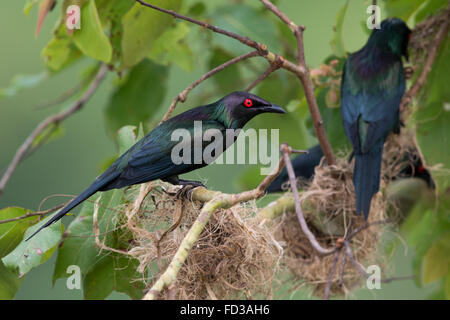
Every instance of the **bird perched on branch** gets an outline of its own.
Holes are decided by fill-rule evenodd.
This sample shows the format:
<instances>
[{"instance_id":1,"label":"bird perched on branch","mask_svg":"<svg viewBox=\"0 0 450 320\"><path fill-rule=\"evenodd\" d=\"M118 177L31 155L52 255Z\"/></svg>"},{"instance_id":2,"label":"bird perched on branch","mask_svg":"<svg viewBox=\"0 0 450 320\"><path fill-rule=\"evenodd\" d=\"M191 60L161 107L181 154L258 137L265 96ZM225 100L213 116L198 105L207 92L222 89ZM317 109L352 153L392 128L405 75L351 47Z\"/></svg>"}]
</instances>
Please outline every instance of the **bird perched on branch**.
<instances>
[{"instance_id":1,"label":"bird perched on branch","mask_svg":"<svg viewBox=\"0 0 450 320\"><path fill-rule=\"evenodd\" d=\"M374 29L364 47L349 56L345 63L342 77L341 90L341 110L345 131L353 147L355 155L355 163L353 179L356 196L356 214L363 213L366 220L369 214L371 201L374 194L379 191L381 161L384 142L391 130L399 130L399 106L405 90L405 74L402 61L402 56L408 59L407 48L411 31L402 19L392 18L383 21L379 29Z\"/></svg>"},{"instance_id":2,"label":"bird perched on branch","mask_svg":"<svg viewBox=\"0 0 450 320\"><path fill-rule=\"evenodd\" d=\"M237 130L241 128L256 115L264 113L286 113L282 108L255 95L245 92L234 92L211 104L194 108L178 115L160 124L123 154L83 192L74 199L27 239L28 240L41 230L62 218L67 213L92 195L98 191L106 191L160 179L173 184L182 185L203 186L201 182L178 179L178 175L189 172L207 165L211 162L201 157L206 148L211 145L215 146L219 145L219 151L213 157L218 157L230 145L236 140L237 136L229 143L226 138L231 129ZM187 135L188 139L183 146L188 148L182 149L180 153L190 149L189 154L173 154L173 149L179 144L179 140L173 141L172 136L175 131L181 134ZM220 134L221 139L206 139L202 136L210 129ZM180 156L187 161L174 161L174 155ZM201 124L201 131L198 133L198 124Z\"/></svg>"}]
</instances>

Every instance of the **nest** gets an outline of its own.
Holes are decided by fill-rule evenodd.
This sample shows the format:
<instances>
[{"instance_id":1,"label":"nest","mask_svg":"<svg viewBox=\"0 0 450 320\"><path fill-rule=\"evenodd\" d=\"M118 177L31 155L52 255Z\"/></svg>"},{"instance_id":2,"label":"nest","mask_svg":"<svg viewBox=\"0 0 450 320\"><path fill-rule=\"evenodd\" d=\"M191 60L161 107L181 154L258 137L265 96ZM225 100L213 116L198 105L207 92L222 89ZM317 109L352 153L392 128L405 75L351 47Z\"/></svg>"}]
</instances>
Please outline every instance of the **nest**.
<instances>
[{"instance_id":1,"label":"nest","mask_svg":"<svg viewBox=\"0 0 450 320\"><path fill-rule=\"evenodd\" d=\"M273 280L281 255L281 249L272 236L259 222L255 216L256 208L254 204L239 205L227 210L219 210L212 216L189 253L186 261L179 271L175 286L175 299L210 299L271 298ZM129 253L140 261L138 271L149 278L149 288L166 269L187 233L199 214L202 204L184 199L177 199L161 191L161 187L153 187L138 213L128 215L127 228L132 232L134 240ZM165 292L160 298L167 298ZM135 192L131 199L137 198Z\"/></svg>"},{"instance_id":2,"label":"nest","mask_svg":"<svg viewBox=\"0 0 450 320\"><path fill-rule=\"evenodd\" d=\"M305 218L309 227L322 247L327 248L337 247L337 243L366 223L363 217L355 215L355 193L352 179L353 175L353 162L348 162L348 155L339 155L335 165L327 166L322 163L316 167L314 177L300 194L300 200ZM322 296L330 276L335 258L333 254L324 256L320 255L311 245L306 235L302 232L296 215L291 213L283 215L275 231L275 238L285 244L283 262L294 277L302 285L312 286L314 294ZM409 132L401 135L390 135L384 147L381 175L380 190L372 199L370 213L367 223L370 224L376 221L387 221L387 209L389 205L385 190L388 184L399 175L405 166L413 165L414 157L420 156ZM362 266L377 265L385 272L386 264L386 258L379 250L382 237L386 229L386 224L375 224L351 237L350 243L355 260ZM361 273L347 260L342 261L344 255L340 255L337 269L331 281L330 292L335 295L346 294L363 280ZM395 221L395 217L390 214L389 221Z\"/></svg>"}]
</instances>

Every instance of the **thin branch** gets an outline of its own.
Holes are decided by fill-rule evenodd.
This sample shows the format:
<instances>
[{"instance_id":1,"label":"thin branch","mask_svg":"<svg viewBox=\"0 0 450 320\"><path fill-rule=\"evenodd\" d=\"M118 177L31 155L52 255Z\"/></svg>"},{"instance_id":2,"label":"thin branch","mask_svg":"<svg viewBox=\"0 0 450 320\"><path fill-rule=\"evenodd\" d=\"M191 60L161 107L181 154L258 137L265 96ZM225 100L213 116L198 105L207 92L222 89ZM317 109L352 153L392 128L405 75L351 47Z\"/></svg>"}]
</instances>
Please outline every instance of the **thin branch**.
<instances>
[{"instance_id":1,"label":"thin branch","mask_svg":"<svg viewBox=\"0 0 450 320\"><path fill-rule=\"evenodd\" d=\"M62 93L61 95L54 99L34 106L34 109L42 109L56 105L64 102L75 95L76 94L82 89L84 85L84 81L80 83L79 83L74 87Z\"/></svg>"},{"instance_id":2,"label":"thin branch","mask_svg":"<svg viewBox=\"0 0 450 320\"><path fill-rule=\"evenodd\" d=\"M28 212L24 215L18 217L2 220L0 220L0 224L3 224L20 220L28 218L34 216L42 216L55 211L63 207L65 205L59 205L52 208L46 210L33 212Z\"/></svg>"},{"instance_id":3,"label":"thin branch","mask_svg":"<svg viewBox=\"0 0 450 320\"><path fill-rule=\"evenodd\" d=\"M79 100L74 103L71 107L57 114L50 116L39 124L20 147L0 180L0 196L1 196L6 185L15 170L25 157L32 146L35 140L45 129L51 125L59 123L74 113L80 110L97 89L104 77L108 69L106 64L103 64L100 68L97 74L91 84Z\"/></svg>"},{"instance_id":4,"label":"thin branch","mask_svg":"<svg viewBox=\"0 0 450 320\"><path fill-rule=\"evenodd\" d=\"M130 254L126 251L121 250L113 248L110 247L105 245L104 242L105 241L101 242L99 238L100 235L98 223L98 218L99 202L101 198L100 196L94 204L93 221L93 229L95 237L95 243L98 248L117 253L125 255L129 255Z\"/></svg>"},{"instance_id":5,"label":"thin branch","mask_svg":"<svg viewBox=\"0 0 450 320\"><path fill-rule=\"evenodd\" d=\"M255 87L261 82L265 79L272 73L277 70L281 67L281 61L279 58L279 56L277 56L277 60L269 65L269 67L252 83L249 86L245 91L250 91Z\"/></svg>"},{"instance_id":6,"label":"thin branch","mask_svg":"<svg viewBox=\"0 0 450 320\"><path fill-rule=\"evenodd\" d=\"M260 0L264 5L281 19L285 23L287 24L296 37L298 53L298 66L302 68L305 71L301 73L296 73L302 84L315 130L315 132L325 156L328 165L333 165L335 162L335 157L325 130L323 126L323 122L316 99L314 94L314 90L305 59L304 50L303 32L306 28L303 26L298 26L294 23L272 3L268 0Z\"/></svg>"},{"instance_id":7,"label":"thin branch","mask_svg":"<svg viewBox=\"0 0 450 320\"><path fill-rule=\"evenodd\" d=\"M141 0L135 0L142 5L171 15L175 18L184 20L190 22L235 39L246 45L258 50L259 54L271 63L277 60L281 61L281 68L285 69L295 74L299 78L302 83L308 105L313 122L316 134L325 156L328 165L335 164L335 158L325 130L323 126L323 121L314 94L314 90L304 58L303 41L303 33L304 27L297 27L295 34L298 42L298 64L294 64L283 57L267 50L266 44L260 44L250 39L217 27L177 13L171 10L164 9L145 2ZM264 0L272 8L276 8L276 12L282 15L283 19L288 19L281 11L268 1ZM169 110L173 109L178 101L176 97ZM294 24L290 21L289 25Z\"/></svg>"},{"instance_id":8,"label":"thin branch","mask_svg":"<svg viewBox=\"0 0 450 320\"><path fill-rule=\"evenodd\" d=\"M330 291L333 277L335 272L336 272L337 265L339 258L340 254L340 250L337 250L335 253L333 264L330 271L329 276L324 292L324 300L328 300L329 298ZM342 257L345 258L345 257L346 256Z\"/></svg>"},{"instance_id":9,"label":"thin branch","mask_svg":"<svg viewBox=\"0 0 450 320\"><path fill-rule=\"evenodd\" d=\"M296 38L297 44L297 59L298 65L304 65L305 58L304 57L303 40L302 33L306 28L303 26L298 26L291 20L271 2L267 0L260 0L265 6L282 20L291 30Z\"/></svg>"},{"instance_id":10,"label":"thin branch","mask_svg":"<svg viewBox=\"0 0 450 320\"><path fill-rule=\"evenodd\" d=\"M261 44L257 43L258 42L252 40L247 37L244 37L237 34L220 28L207 23L203 22L197 20L180 14L171 10L165 9L148 3L141 0L135 0L142 5L165 13L171 15L176 19L184 20L198 25L211 30L217 33L222 34L231 38L235 39L248 46L252 47L257 50L260 51L262 48Z\"/></svg>"},{"instance_id":11,"label":"thin branch","mask_svg":"<svg viewBox=\"0 0 450 320\"><path fill-rule=\"evenodd\" d=\"M184 102L187 98L188 93L201 83L215 74L234 64L247 59L260 55L259 51L252 51L252 52L236 57L222 64L211 70L205 74L185 89L175 97L172 103L163 117L161 123L169 119L171 114L175 108L178 102Z\"/></svg>"},{"instance_id":12,"label":"thin branch","mask_svg":"<svg viewBox=\"0 0 450 320\"><path fill-rule=\"evenodd\" d=\"M287 144L283 143L281 147L281 151L286 167L287 172L288 174L292 192L294 196L295 205L295 209L301 228L303 232L307 237L309 241L314 248L317 252L323 255L327 255L332 253L336 251L336 248L323 248L319 243L309 228L304 217L302 210L298 191L296 182L296 178L289 155L291 153Z\"/></svg>"},{"instance_id":13,"label":"thin branch","mask_svg":"<svg viewBox=\"0 0 450 320\"><path fill-rule=\"evenodd\" d=\"M413 97L417 95L419 91L425 83L430 72L431 71L439 51L440 46L443 41L448 33L450 25L450 8L445 11L446 18L441 25L437 33L428 50L427 58L419 76L411 87L404 95L401 102L400 107L400 111L404 110L412 100Z\"/></svg>"}]
</instances>

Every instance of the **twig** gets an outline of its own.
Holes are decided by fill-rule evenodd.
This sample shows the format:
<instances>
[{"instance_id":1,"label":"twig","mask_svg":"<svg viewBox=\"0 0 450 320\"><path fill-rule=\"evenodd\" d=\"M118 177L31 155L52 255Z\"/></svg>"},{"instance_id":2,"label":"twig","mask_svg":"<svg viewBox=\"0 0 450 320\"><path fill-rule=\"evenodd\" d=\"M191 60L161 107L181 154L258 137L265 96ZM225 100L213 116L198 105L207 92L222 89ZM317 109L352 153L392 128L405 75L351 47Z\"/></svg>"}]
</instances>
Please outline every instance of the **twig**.
<instances>
[{"instance_id":1,"label":"twig","mask_svg":"<svg viewBox=\"0 0 450 320\"><path fill-rule=\"evenodd\" d=\"M315 130L315 132L325 156L328 165L333 165L335 162L335 157L323 125L323 121L316 100L312 83L306 63L304 52L303 32L306 28L303 26L298 26L294 23L272 3L268 0L260 0L264 5L281 19L285 23L287 24L296 37L298 54L298 66L302 68L305 71L301 73L296 73L302 84Z\"/></svg>"},{"instance_id":2,"label":"twig","mask_svg":"<svg viewBox=\"0 0 450 320\"><path fill-rule=\"evenodd\" d=\"M300 202L299 195L296 183L296 178L289 155L290 155L290 149L287 144L283 143L281 147L281 151L286 167L287 172L288 174L292 192L294 197L295 205L295 209L301 228L303 232L307 237L309 241L314 248L317 252L323 255L327 255L332 253L337 250L334 248L323 248L318 242L314 235L310 230L307 224L302 211Z\"/></svg>"},{"instance_id":3,"label":"twig","mask_svg":"<svg viewBox=\"0 0 450 320\"><path fill-rule=\"evenodd\" d=\"M48 126L59 123L74 113L80 110L97 89L104 77L108 69L106 64L102 64L94 79L91 84L79 100L74 103L71 107L57 114L50 116L39 124L20 147L0 180L0 196L1 196L6 185L15 170L24 158L32 146L32 145L35 140Z\"/></svg>"},{"instance_id":4,"label":"twig","mask_svg":"<svg viewBox=\"0 0 450 320\"><path fill-rule=\"evenodd\" d=\"M121 250L113 248L110 247L105 245L104 242L105 241L101 242L99 238L100 235L98 223L98 215L99 205L98 205L101 198L101 195L94 204L93 221L93 229L95 237L95 243L98 248L117 253L125 255L129 255L130 254L126 251Z\"/></svg>"},{"instance_id":5,"label":"twig","mask_svg":"<svg viewBox=\"0 0 450 320\"><path fill-rule=\"evenodd\" d=\"M304 27L297 27L295 34L298 41L298 64L294 64L283 57L268 50L266 44L261 44L250 39L209 24L177 13L171 10L164 9L140 0L135 0L142 5L171 15L175 18L184 20L198 25L240 41L240 42L257 50L259 55L263 57L271 63L279 60L282 68L294 73L301 80L312 119L317 137L327 160L327 164L331 165L335 163L335 158L325 130L323 126L323 121L314 94L313 86L304 60L303 39L303 32ZM268 1L264 0L264 3L270 4L270 8L276 8L275 12L282 15L283 19L288 19L278 8ZM169 109L173 109L177 102L175 99ZM289 26L294 23L290 22Z\"/></svg>"},{"instance_id":6,"label":"twig","mask_svg":"<svg viewBox=\"0 0 450 320\"><path fill-rule=\"evenodd\" d=\"M329 298L330 291L333 277L336 270L340 254L340 250L337 250L335 253L333 264L331 268L329 276L324 292L324 300L328 300Z\"/></svg>"},{"instance_id":7,"label":"twig","mask_svg":"<svg viewBox=\"0 0 450 320\"><path fill-rule=\"evenodd\" d=\"M236 57L222 64L211 70L205 74L185 89L175 97L167 112L166 112L161 121L161 123L169 119L171 114L175 108L178 102L184 102L187 98L187 96L191 90L207 79L215 74L236 63L259 55L259 51L252 51L252 52Z\"/></svg>"},{"instance_id":8,"label":"twig","mask_svg":"<svg viewBox=\"0 0 450 320\"><path fill-rule=\"evenodd\" d=\"M360 227L355 229L355 230L345 238L349 241L360 232L372 226L380 224L387 224L392 222L395 220L388 219L384 219L386 220L381 220L372 222L370 223L366 222L365 224Z\"/></svg>"},{"instance_id":9,"label":"twig","mask_svg":"<svg viewBox=\"0 0 450 320\"><path fill-rule=\"evenodd\" d=\"M419 91L425 83L430 72L431 71L438 53L440 46L447 34L449 30L450 24L450 9L447 9L445 13L447 17L443 22L438 31L434 40L430 45L428 51L427 58L419 76L411 87L404 95L401 102L400 107L400 111L403 111L408 105L411 101L413 97L417 95Z\"/></svg>"},{"instance_id":10,"label":"twig","mask_svg":"<svg viewBox=\"0 0 450 320\"><path fill-rule=\"evenodd\" d=\"M48 101L34 106L34 109L42 109L56 105L64 102L79 92L84 85L84 81L80 83L79 83L74 87L64 92L59 96L53 100Z\"/></svg>"},{"instance_id":11,"label":"twig","mask_svg":"<svg viewBox=\"0 0 450 320\"><path fill-rule=\"evenodd\" d=\"M0 224L2 224L16 221L28 218L28 217L37 216L42 216L46 214L50 213L63 207L65 205L59 205L52 208L46 210L33 212L28 212L24 215L18 217L2 220L0 220Z\"/></svg>"},{"instance_id":12,"label":"twig","mask_svg":"<svg viewBox=\"0 0 450 320\"><path fill-rule=\"evenodd\" d=\"M306 28L303 26L298 26L294 23L281 11L277 8L274 4L267 0L260 0L265 6L282 20L291 30L296 38L297 46L297 59L298 65L304 65L305 57L304 59L303 38L302 33Z\"/></svg>"},{"instance_id":13,"label":"twig","mask_svg":"<svg viewBox=\"0 0 450 320\"><path fill-rule=\"evenodd\" d=\"M272 73L277 70L281 67L281 61L279 58L279 56L277 56L277 58L275 62L271 63L264 73L263 73L251 84L247 87L246 91L250 91L255 87L261 82L265 79Z\"/></svg>"},{"instance_id":14,"label":"twig","mask_svg":"<svg viewBox=\"0 0 450 320\"><path fill-rule=\"evenodd\" d=\"M345 252L347 256L350 261L361 274L366 278L367 278L370 276L361 266L356 260L354 257L348 240L344 240L344 244L346 248L346 250Z\"/></svg>"},{"instance_id":15,"label":"twig","mask_svg":"<svg viewBox=\"0 0 450 320\"><path fill-rule=\"evenodd\" d=\"M186 260L188 255L194 244L197 240L214 212L219 209L227 209L239 203L248 201L260 198L265 194L265 190L276 178L281 172L284 166L284 160L281 158L276 169L261 182L255 189L236 194L225 194L208 190L202 187L194 188L191 194L191 199L193 200L205 202L199 215L182 241L178 249L167 268L142 299L147 300L151 300L156 299L160 292L165 288L170 288L175 282L179 271Z\"/></svg>"}]
</instances>

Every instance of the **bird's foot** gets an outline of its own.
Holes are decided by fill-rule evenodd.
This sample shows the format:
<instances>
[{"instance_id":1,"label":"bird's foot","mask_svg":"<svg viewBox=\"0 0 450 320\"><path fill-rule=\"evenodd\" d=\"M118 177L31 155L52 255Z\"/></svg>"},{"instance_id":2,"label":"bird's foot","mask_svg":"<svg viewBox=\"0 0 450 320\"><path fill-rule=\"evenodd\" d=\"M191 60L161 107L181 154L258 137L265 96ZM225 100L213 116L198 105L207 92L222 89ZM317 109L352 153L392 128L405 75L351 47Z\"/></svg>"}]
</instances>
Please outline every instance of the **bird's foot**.
<instances>
[{"instance_id":1,"label":"bird's foot","mask_svg":"<svg viewBox=\"0 0 450 320\"><path fill-rule=\"evenodd\" d=\"M180 185L182 185L182 188L178 190L177 194L176 195L177 198L184 196L188 199L192 200L191 199L191 196L194 189L198 187L202 187L206 188L206 186L202 183L198 181L184 180L180 179L178 183Z\"/></svg>"}]
</instances>

